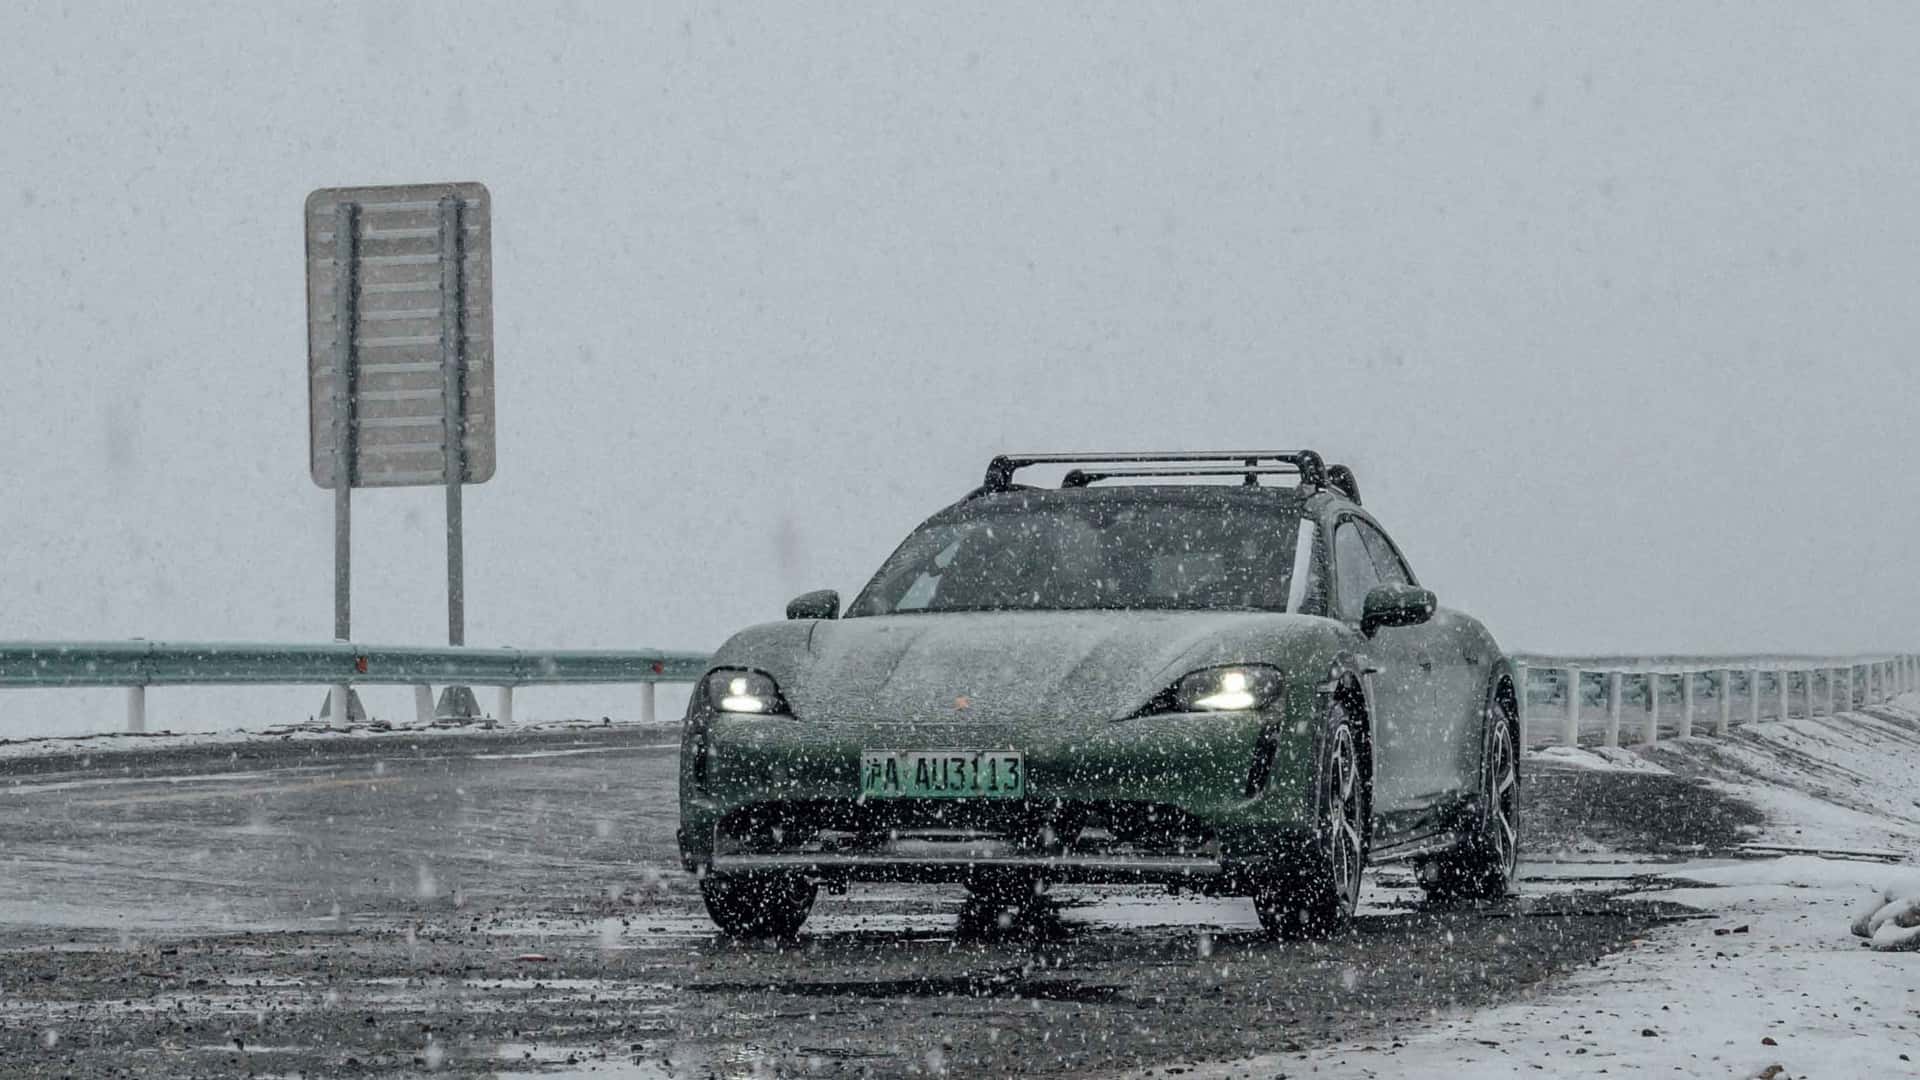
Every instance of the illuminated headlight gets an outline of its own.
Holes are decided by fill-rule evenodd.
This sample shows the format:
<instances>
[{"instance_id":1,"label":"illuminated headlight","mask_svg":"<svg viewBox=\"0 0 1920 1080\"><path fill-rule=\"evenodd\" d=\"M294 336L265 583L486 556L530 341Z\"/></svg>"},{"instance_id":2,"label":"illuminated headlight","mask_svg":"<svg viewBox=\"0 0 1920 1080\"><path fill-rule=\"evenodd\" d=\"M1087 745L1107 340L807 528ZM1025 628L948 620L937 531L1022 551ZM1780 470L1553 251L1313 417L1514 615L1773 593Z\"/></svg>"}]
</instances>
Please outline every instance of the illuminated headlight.
<instances>
[{"instance_id":1,"label":"illuminated headlight","mask_svg":"<svg viewBox=\"0 0 1920 1080\"><path fill-rule=\"evenodd\" d=\"M1263 709L1279 698L1283 690L1283 681L1278 669L1260 665L1247 665L1207 669L1186 676L1175 686L1172 697L1176 711L1239 711Z\"/></svg>"},{"instance_id":2,"label":"illuminated headlight","mask_svg":"<svg viewBox=\"0 0 1920 1080\"><path fill-rule=\"evenodd\" d=\"M741 714L784 714L788 712L788 706L772 678L760 672L734 669L724 669L711 673L706 679L706 690L708 698L719 712Z\"/></svg>"}]
</instances>

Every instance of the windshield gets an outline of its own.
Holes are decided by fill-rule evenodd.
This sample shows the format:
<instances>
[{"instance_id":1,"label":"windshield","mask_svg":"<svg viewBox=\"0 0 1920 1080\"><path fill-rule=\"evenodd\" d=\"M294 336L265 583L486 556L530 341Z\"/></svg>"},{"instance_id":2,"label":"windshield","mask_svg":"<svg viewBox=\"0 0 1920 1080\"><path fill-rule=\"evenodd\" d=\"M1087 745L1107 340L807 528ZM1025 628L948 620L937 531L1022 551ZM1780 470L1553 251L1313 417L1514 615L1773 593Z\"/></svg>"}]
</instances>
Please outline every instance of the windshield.
<instances>
[{"instance_id":1,"label":"windshield","mask_svg":"<svg viewBox=\"0 0 1920 1080\"><path fill-rule=\"evenodd\" d=\"M1184 503L1088 503L1041 508L1010 507L963 520L925 526L910 536L848 610L848 616L971 611L1152 609L1288 611L1301 609L1317 589L1291 589L1296 563L1311 577L1313 560L1297 550L1299 523L1296 508L1200 506Z\"/></svg>"}]
</instances>

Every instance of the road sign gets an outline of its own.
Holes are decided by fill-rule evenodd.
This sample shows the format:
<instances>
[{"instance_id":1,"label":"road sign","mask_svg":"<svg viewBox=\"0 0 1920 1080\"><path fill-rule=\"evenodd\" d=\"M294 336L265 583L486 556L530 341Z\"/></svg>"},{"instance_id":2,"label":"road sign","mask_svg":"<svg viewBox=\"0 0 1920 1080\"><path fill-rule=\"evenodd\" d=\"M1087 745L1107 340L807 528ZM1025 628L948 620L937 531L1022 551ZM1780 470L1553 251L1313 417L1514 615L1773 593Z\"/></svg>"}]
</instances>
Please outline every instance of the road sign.
<instances>
[{"instance_id":1,"label":"road sign","mask_svg":"<svg viewBox=\"0 0 1920 1080\"><path fill-rule=\"evenodd\" d=\"M484 483L495 466L490 201L487 189L477 182L318 190L306 202L310 428L310 471L315 484L332 489L344 468L356 487Z\"/></svg>"},{"instance_id":2,"label":"road sign","mask_svg":"<svg viewBox=\"0 0 1920 1080\"><path fill-rule=\"evenodd\" d=\"M464 645L463 486L491 478L495 462L489 193L480 183L318 189L308 197L304 214L307 264L310 472L316 484L335 491L335 638L351 638L351 491L357 487L436 485L445 488L449 644ZM442 709L468 716L477 712L470 689L449 686L442 700ZM351 688L340 687L335 697L350 704Z\"/></svg>"}]
</instances>

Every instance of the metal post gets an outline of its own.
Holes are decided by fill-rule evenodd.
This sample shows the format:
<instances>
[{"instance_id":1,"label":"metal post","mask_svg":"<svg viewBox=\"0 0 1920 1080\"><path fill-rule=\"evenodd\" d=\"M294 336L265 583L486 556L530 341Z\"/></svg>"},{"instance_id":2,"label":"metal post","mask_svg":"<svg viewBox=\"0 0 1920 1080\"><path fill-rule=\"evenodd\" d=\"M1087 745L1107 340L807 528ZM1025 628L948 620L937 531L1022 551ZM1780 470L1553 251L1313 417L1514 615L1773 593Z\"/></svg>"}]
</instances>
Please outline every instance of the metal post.
<instances>
[{"instance_id":1,"label":"metal post","mask_svg":"<svg viewBox=\"0 0 1920 1080\"><path fill-rule=\"evenodd\" d=\"M514 723L513 710L514 687L508 685L499 687L498 696L498 714L500 726L510 726Z\"/></svg>"},{"instance_id":2,"label":"metal post","mask_svg":"<svg viewBox=\"0 0 1920 1080\"><path fill-rule=\"evenodd\" d=\"M335 496L335 640L350 641L351 503L356 432L355 427L354 379L356 362L357 305L356 253L358 205L344 202L336 208L334 227L335 313L332 395L332 480ZM336 717L345 715L336 707Z\"/></svg>"},{"instance_id":3,"label":"metal post","mask_svg":"<svg viewBox=\"0 0 1920 1080\"><path fill-rule=\"evenodd\" d=\"M348 684L342 683L334 686L330 697L329 722L331 727L342 730L351 726L351 706L352 690Z\"/></svg>"},{"instance_id":4,"label":"metal post","mask_svg":"<svg viewBox=\"0 0 1920 1080\"><path fill-rule=\"evenodd\" d=\"M1608 712L1604 742L1607 747L1618 747L1622 704L1622 692L1623 674L1618 671L1608 673L1607 694L1607 704Z\"/></svg>"},{"instance_id":5,"label":"metal post","mask_svg":"<svg viewBox=\"0 0 1920 1080\"><path fill-rule=\"evenodd\" d=\"M1682 687L1682 710L1678 730L1678 736L1683 739L1691 737L1696 699L1696 688L1697 672L1689 671L1681 673Z\"/></svg>"},{"instance_id":6,"label":"metal post","mask_svg":"<svg viewBox=\"0 0 1920 1080\"><path fill-rule=\"evenodd\" d=\"M656 684L651 682L641 683L641 706L640 723L644 726L650 726L654 724L656 719Z\"/></svg>"},{"instance_id":7,"label":"metal post","mask_svg":"<svg viewBox=\"0 0 1920 1080\"><path fill-rule=\"evenodd\" d=\"M1520 751L1530 747L1528 721L1529 675L1529 667L1525 662L1514 661L1513 666L1513 674L1517 716L1516 718L1520 736Z\"/></svg>"},{"instance_id":8,"label":"metal post","mask_svg":"<svg viewBox=\"0 0 1920 1080\"><path fill-rule=\"evenodd\" d=\"M1581 670L1576 667L1570 667L1565 670L1567 700L1563 731L1563 745L1570 747L1578 747L1581 704Z\"/></svg>"},{"instance_id":9,"label":"metal post","mask_svg":"<svg viewBox=\"0 0 1920 1080\"><path fill-rule=\"evenodd\" d=\"M1777 672L1780 711L1779 718L1783 721L1790 718L1790 685L1791 673L1783 669Z\"/></svg>"},{"instance_id":10,"label":"metal post","mask_svg":"<svg viewBox=\"0 0 1920 1080\"><path fill-rule=\"evenodd\" d=\"M430 726L434 717L434 701L430 685L415 685L414 690L417 723L421 726Z\"/></svg>"},{"instance_id":11,"label":"metal post","mask_svg":"<svg viewBox=\"0 0 1920 1080\"><path fill-rule=\"evenodd\" d=\"M466 474L464 450L465 428L464 362L463 239L462 202L455 196L446 196L439 201L441 289L441 358L443 367L444 457L445 461L449 644L464 645L464 610L462 520L462 488Z\"/></svg>"},{"instance_id":12,"label":"metal post","mask_svg":"<svg viewBox=\"0 0 1920 1080\"><path fill-rule=\"evenodd\" d=\"M1660 675L1656 671L1647 674L1648 692L1648 709L1643 741L1647 745L1655 744L1658 740L1659 718L1659 685Z\"/></svg>"},{"instance_id":13,"label":"metal post","mask_svg":"<svg viewBox=\"0 0 1920 1080\"><path fill-rule=\"evenodd\" d=\"M128 686L127 709L127 731L136 734L146 732L146 687L142 685Z\"/></svg>"},{"instance_id":14,"label":"metal post","mask_svg":"<svg viewBox=\"0 0 1920 1080\"><path fill-rule=\"evenodd\" d=\"M1729 733L1731 718L1731 687L1732 669L1722 669L1718 674L1719 681L1718 690L1718 714L1714 729L1715 736L1725 738Z\"/></svg>"},{"instance_id":15,"label":"metal post","mask_svg":"<svg viewBox=\"0 0 1920 1080\"><path fill-rule=\"evenodd\" d=\"M451 194L438 202L438 244L440 273L440 329L443 425L442 437L447 553L448 641L453 646L464 646L463 486L468 471L465 456L466 419L464 373L465 352L464 243L464 204ZM436 713L439 717L469 721L481 715L473 690L461 684L444 687Z\"/></svg>"},{"instance_id":16,"label":"metal post","mask_svg":"<svg viewBox=\"0 0 1920 1080\"><path fill-rule=\"evenodd\" d=\"M1761 674L1758 668L1749 668L1747 672L1749 696L1749 722L1757 724L1760 720L1761 714Z\"/></svg>"}]
</instances>

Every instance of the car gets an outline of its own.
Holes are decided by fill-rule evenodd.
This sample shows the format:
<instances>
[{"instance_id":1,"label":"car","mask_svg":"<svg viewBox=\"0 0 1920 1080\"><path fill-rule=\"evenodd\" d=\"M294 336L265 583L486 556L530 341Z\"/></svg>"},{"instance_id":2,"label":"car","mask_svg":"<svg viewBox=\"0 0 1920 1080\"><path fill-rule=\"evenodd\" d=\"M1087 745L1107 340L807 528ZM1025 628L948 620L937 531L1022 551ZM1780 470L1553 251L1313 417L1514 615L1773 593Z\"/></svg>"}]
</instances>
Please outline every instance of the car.
<instances>
[{"instance_id":1,"label":"car","mask_svg":"<svg viewBox=\"0 0 1920 1080\"><path fill-rule=\"evenodd\" d=\"M1014 453L992 459L984 483L913 530L844 611L835 591L808 592L787 605L787 620L746 628L724 643L689 699L679 765L680 851L718 928L730 935L791 937L800 930L820 889L873 881L962 883L985 904L1020 907L1053 884L1143 883L1210 894L1251 896L1263 928L1281 937L1329 935L1352 919L1367 864L1410 861L1434 904L1500 898L1514 881L1519 821L1519 717L1512 666L1479 620L1440 606L1379 521L1362 506L1355 473L1313 452ZM1056 487L1015 482L1034 466L1070 467Z\"/></svg>"}]
</instances>

